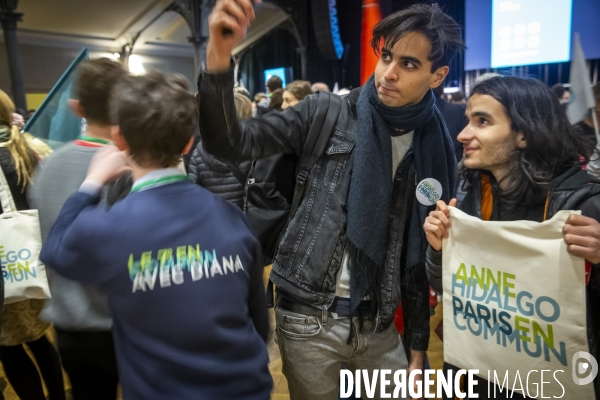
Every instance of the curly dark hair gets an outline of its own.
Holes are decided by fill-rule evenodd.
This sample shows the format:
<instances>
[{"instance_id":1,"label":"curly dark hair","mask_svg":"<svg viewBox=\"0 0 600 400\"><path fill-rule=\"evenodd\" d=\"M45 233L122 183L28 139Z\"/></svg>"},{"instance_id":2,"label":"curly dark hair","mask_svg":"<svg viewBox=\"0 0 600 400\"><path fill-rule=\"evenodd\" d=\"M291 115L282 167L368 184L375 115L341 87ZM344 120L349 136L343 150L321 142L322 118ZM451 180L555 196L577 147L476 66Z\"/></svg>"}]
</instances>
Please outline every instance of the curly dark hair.
<instances>
[{"instance_id":1,"label":"curly dark hair","mask_svg":"<svg viewBox=\"0 0 600 400\"><path fill-rule=\"evenodd\" d=\"M568 167L587 163L594 150L570 122L557 97L548 86L536 79L507 76L499 76L482 81L473 88L472 94L489 95L500 103L511 123L512 134L522 133L527 145L523 148L515 147L512 161L509 171L501 181L505 181L498 195L508 204L515 204L521 202L527 202L528 194L550 189L554 178ZM477 176L476 171L467 169L464 175L467 188Z\"/></svg>"}]
</instances>

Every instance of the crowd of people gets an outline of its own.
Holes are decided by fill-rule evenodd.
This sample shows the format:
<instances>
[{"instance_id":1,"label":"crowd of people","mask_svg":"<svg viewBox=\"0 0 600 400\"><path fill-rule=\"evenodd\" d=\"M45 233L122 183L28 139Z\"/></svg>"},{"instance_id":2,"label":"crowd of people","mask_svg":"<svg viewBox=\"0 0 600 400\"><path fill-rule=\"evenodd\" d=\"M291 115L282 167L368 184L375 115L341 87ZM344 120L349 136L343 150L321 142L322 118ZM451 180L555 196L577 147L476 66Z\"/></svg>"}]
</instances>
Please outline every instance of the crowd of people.
<instances>
[{"instance_id":1,"label":"crowd of people","mask_svg":"<svg viewBox=\"0 0 600 400\"><path fill-rule=\"evenodd\" d=\"M231 53L254 17L251 0L222 0L213 9L205 64L199 74L195 96L182 77L152 72L142 76L131 76L118 62L103 58L80 65L69 105L73 113L87 121L86 132L50 155L35 149L21 132L10 96L0 91L0 165L18 210L38 209L43 245L39 259L49 268L50 300L31 299L4 305L1 318L0 357L8 381L22 400L44 399L44 384L50 399L65 399L62 367L68 373L74 399L114 399L120 384L124 399L269 399L273 385L266 344L269 334L268 303L275 303L275 336L292 400L338 400L341 370L425 370L430 333L429 287L442 292L442 243L452 228L449 206L488 221L545 221L560 210L582 210L582 215L571 215L562 229L569 254L584 258L591 267L587 291L587 335L590 353L600 360L600 270L600 165L592 116L574 126L569 122L564 106L565 92L532 78L495 75L483 77L470 89L467 103L457 94L448 101L442 91L452 57L464 46L459 25L435 5L415 5L384 18L373 31L372 48L381 57L372 76L363 86L342 95L330 93L327 84L293 81L284 88L278 76L266 81L266 92L251 97L245 89L235 88ZM441 183L441 200L429 207L414 200L416 186L425 177ZM311 156L307 142L315 130L326 144L304 175L300 166ZM393 322L400 306L405 328L401 336ZM274 250L255 235L257 228L269 234ZM263 285L263 268L272 263L269 288ZM600 120L600 85L595 85L596 114ZM260 190L266 202L256 205L250 191ZM56 333L56 347L45 336L52 325ZM247 210L253 207L265 218L252 219ZM488 383L479 378L479 390L485 390ZM600 385L595 381L596 398L600 398ZM323 98L331 105L322 112ZM449 371L463 366L446 364Z\"/></svg>"}]
</instances>

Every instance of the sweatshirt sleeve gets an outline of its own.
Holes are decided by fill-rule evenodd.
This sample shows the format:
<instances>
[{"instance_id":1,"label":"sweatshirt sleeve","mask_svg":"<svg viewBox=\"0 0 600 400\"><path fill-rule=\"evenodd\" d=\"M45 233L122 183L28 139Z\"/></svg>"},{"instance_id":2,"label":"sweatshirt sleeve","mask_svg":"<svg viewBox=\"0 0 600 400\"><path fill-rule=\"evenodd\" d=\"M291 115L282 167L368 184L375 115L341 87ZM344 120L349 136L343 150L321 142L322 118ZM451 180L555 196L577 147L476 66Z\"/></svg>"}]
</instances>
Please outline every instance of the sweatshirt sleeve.
<instances>
[{"instance_id":1,"label":"sweatshirt sleeve","mask_svg":"<svg viewBox=\"0 0 600 400\"><path fill-rule=\"evenodd\" d=\"M96 249L101 246L96 238L96 218L93 213L99 210L95 207L99 201L99 197L83 192L76 192L67 199L49 233L40 253L40 260L64 277L82 282L99 284L103 282L102 271L103 271L101 258Z\"/></svg>"},{"instance_id":2,"label":"sweatshirt sleeve","mask_svg":"<svg viewBox=\"0 0 600 400\"><path fill-rule=\"evenodd\" d=\"M266 301L265 291L263 281L263 270L264 270L262 253L259 246L257 244L257 250L254 252L255 256L254 264L250 272L250 277L249 300L248 298L250 316L252 319L256 330L266 343L269 327L268 311Z\"/></svg>"}]
</instances>

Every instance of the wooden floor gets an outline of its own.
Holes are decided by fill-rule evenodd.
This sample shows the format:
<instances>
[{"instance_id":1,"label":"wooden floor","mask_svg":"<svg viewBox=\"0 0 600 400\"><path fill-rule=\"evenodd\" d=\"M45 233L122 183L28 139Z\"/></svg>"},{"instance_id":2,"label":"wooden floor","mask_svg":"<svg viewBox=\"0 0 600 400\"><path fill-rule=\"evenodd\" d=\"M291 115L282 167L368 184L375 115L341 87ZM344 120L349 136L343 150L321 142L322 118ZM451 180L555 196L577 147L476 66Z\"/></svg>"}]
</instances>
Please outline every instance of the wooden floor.
<instances>
[{"instance_id":1,"label":"wooden floor","mask_svg":"<svg viewBox=\"0 0 600 400\"><path fill-rule=\"evenodd\" d=\"M286 379L282 372L282 363L278 347L271 334L267 344L270 361L269 368L273 377L274 383L274 387L271 400L290 400ZM443 344L434 331L438 325L442 318L442 307L440 302L436 308L435 315L432 316L430 321L431 331L429 349L427 353L429 360L432 369L441 369L443 364ZM17 400L19 399L5 379L4 372L0 365L0 388L3 392L6 400ZM271 326L271 332L273 331L275 318L274 312L271 308L269 311ZM65 380L68 398L66 399L70 399L70 385L68 382L68 378L65 373ZM54 333L51 329L48 334L51 340L54 342ZM268 274L271 270L265 270L265 280L268 279Z\"/></svg>"}]
</instances>

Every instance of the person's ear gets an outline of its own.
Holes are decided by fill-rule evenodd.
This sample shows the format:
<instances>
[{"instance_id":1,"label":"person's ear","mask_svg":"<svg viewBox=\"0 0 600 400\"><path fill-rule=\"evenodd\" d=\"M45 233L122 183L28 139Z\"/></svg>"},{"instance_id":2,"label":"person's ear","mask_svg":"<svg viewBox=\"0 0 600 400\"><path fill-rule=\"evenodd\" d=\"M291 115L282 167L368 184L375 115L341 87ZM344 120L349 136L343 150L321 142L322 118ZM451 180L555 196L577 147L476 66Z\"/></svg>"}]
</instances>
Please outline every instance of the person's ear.
<instances>
[{"instance_id":1,"label":"person's ear","mask_svg":"<svg viewBox=\"0 0 600 400\"><path fill-rule=\"evenodd\" d=\"M192 149L192 147L194 143L195 136L193 134L190 139L184 148L181 154L187 155Z\"/></svg>"},{"instance_id":2,"label":"person's ear","mask_svg":"<svg viewBox=\"0 0 600 400\"><path fill-rule=\"evenodd\" d=\"M434 89L435 88L442 84L444 80L447 76L449 72L449 67L447 66L441 66L443 67L439 67L435 72L434 70L430 83L430 88Z\"/></svg>"},{"instance_id":3,"label":"person's ear","mask_svg":"<svg viewBox=\"0 0 600 400\"><path fill-rule=\"evenodd\" d=\"M119 126L112 126L111 129L111 135L113 143L116 145L119 150L124 151L128 150L129 148L126 141L123 136L120 130Z\"/></svg>"},{"instance_id":4,"label":"person's ear","mask_svg":"<svg viewBox=\"0 0 600 400\"><path fill-rule=\"evenodd\" d=\"M527 144L523 134L523 133L518 132L516 140L517 140L517 146L518 148L523 149L525 148Z\"/></svg>"},{"instance_id":5,"label":"person's ear","mask_svg":"<svg viewBox=\"0 0 600 400\"><path fill-rule=\"evenodd\" d=\"M80 118L85 118L85 113L83 108L81 105L80 101L76 99L68 99L68 105L70 109L73 113L76 116Z\"/></svg>"}]
</instances>

